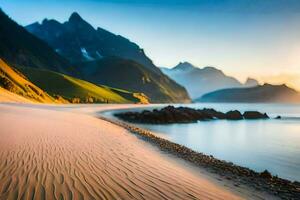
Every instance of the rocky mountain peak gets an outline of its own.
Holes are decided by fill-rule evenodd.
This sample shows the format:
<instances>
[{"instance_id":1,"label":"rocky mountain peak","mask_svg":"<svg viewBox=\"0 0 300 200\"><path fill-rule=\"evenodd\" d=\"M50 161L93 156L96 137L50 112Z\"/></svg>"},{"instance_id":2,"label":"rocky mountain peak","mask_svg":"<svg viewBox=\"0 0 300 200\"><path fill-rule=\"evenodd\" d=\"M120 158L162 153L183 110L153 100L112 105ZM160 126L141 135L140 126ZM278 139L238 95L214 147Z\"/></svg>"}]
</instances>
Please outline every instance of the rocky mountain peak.
<instances>
[{"instance_id":1,"label":"rocky mountain peak","mask_svg":"<svg viewBox=\"0 0 300 200\"><path fill-rule=\"evenodd\" d=\"M252 78L247 78L247 79L244 85L246 86L244 87L253 87L259 85L258 81Z\"/></svg>"},{"instance_id":2,"label":"rocky mountain peak","mask_svg":"<svg viewBox=\"0 0 300 200\"><path fill-rule=\"evenodd\" d=\"M175 65L174 69L179 70L190 70L195 68L195 66L188 62L180 62L176 67Z\"/></svg>"},{"instance_id":3,"label":"rocky mountain peak","mask_svg":"<svg viewBox=\"0 0 300 200\"><path fill-rule=\"evenodd\" d=\"M69 18L69 22L77 22L84 21L81 17L77 12L73 12Z\"/></svg>"}]
</instances>

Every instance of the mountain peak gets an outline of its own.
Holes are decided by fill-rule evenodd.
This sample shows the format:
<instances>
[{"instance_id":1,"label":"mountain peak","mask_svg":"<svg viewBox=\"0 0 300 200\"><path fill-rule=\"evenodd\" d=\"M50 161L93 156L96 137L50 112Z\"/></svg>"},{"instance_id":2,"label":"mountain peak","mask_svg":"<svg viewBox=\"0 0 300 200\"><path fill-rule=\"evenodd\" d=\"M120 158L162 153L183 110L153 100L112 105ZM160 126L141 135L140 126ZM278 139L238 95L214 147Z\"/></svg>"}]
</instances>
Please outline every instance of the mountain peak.
<instances>
[{"instance_id":1,"label":"mountain peak","mask_svg":"<svg viewBox=\"0 0 300 200\"><path fill-rule=\"evenodd\" d=\"M255 79L248 77L245 83L244 82L245 87L253 87L259 85L258 81Z\"/></svg>"},{"instance_id":2,"label":"mountain peak","mask_svg":"<svg viewBox=\"0 0 300 200\"><path fill-rule=\"evenodd\" d=\"M212 66L206 66L201 69L209 71L211 70L214 71L222 71Z\"/></svg>"},{"instance_id":3,"label":"mountain peak","mask_svg":"<svg viewBox=\"0 0 300 200\"><path fill-rule=\"evenodd\" d=\"M176 67L175 65L174 69L183 70L190 70L195 68L195 66L188 62L180 62Z\"/></svg>"},{"instance_id":4,"label":"mountain peak","mask_svg":"<svg viewBox=\"0 0 300 200\"><path fill-rule=\"evenodd\" d=\"M75 22L82 21L83 20L80 15L76 12L73 12L70 17L69 19L70 23L71 21Z\"/></svg>"},{"instance_id":5,"label":"mountain peak","mask_svg":"<svg viewBox=\"0 0 300 200\"><path fill-rule=\"evenodd\" d=\"M217 74L222 75L226 76L225 75L222 70L219 69L215 67L211 66L207 66L203 67L202 69L199 69L203 72L201 73L208 74Z\"/></svg>"},{"instance_id":6,"label":"mountain peak","mask_svg":"<svg viewBox=\"0 0 300 200\"><path fill-rule=\"evenodd\" d=\"M264 83L263 86L268 87L273 87L271 88L275 87L283 89L292 89L285 84L286 83L282 84L279 84L275 85L268 83Z\"/></svg>"},{"instance_id":7,"label":"mountain peak","mask_svg":"<svg viewBox=\"0 0 300 200\"><path fill-rule=\"evenodd\" d=\"M50 20L46 18L42 21L42 24L42 25L60 25L60 23L58 21L51 19ZM41 25L41 24L37 23L32 24L35 25Z\"/></svg>"},{"instance_id":8,"label":"mountain peak","mask_svg":"<svg viewBox=\"0 0 300 200\"><path fill-rule=\"evenodd\" d=\"M33 31L42 24L38 23L40 22L35 22L31 24L26 26L26 29L30 31Z\"/></svg>"}]
</instances>

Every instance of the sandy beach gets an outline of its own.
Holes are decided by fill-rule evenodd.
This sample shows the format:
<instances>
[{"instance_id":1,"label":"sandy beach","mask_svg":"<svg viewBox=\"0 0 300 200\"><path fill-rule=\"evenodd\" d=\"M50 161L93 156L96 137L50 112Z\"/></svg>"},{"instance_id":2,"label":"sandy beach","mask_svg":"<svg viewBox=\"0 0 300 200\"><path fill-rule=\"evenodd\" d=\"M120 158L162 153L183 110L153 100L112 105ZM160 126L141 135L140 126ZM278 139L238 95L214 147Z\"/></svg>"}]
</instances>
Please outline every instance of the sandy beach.
<instances>
[{"instance_id":1,"label":"sandy beach","mask_svg":"<svg viewBox=\"0 0 300 200\"><path fill-rule=\"evenodd\" d=\"M249 200L300 200L300 67L300 26L300 0L95 0L62 0L58 1L24 0L7 0L0 3L0 200Z\"/></svg>"},{"instance_id":2,"label":"sandy beach","mask_svg":"<svg viewBox=\"0 0 300 200\"><path fill-rule=\"evenodd\" d=\"M150 144L138 138L123 128L95 117L95 113L103 110L129 107L128 105L66 106L18 104L5 103L0 105L0 199L268 199L273 198L262 193L249 191L245 188L235 187L224 180L218 182L216 177L211 177L206 173L196 169L168 154L161 152Z\"/></svg>"}]
</instances>

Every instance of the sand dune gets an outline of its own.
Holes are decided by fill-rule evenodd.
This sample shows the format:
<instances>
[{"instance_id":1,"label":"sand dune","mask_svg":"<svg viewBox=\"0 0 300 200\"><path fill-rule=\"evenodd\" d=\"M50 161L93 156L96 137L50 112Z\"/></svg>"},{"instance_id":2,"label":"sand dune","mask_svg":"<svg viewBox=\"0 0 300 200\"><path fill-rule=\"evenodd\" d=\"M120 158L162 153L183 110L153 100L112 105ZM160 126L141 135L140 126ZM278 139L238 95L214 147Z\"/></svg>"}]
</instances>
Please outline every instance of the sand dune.
<instances>
[{"instance_id":1,"label":"sand dune","mask_svg":"<svg viewBox=\"0 0 300 200\"><path fill-rule=\"evenodd\" d=\"M125 129L88 115L71 112L59 111L49 109L42 109L37 106L33 107L27 106L6 105L0 104L0 199L241 199L243 198L202 177L194 174L148 144L129 133Z\"/></svg>"}]
</instances>

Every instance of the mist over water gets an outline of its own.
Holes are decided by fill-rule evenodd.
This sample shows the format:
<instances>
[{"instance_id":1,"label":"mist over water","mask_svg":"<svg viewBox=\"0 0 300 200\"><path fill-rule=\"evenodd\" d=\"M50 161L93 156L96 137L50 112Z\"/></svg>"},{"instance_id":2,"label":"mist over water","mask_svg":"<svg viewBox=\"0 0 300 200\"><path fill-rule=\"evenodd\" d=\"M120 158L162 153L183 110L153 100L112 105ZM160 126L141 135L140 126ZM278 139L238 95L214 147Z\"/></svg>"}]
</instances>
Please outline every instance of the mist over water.
<instances>
[{"instance_id":1,"label":"mist over water","mask_svg":"<svg viewBox=\"0 0 300 200\"><path fill-rule=\"evenodd\" d=\"M278 115L282 116L282 119L253 120L243 120L237 121L223 120L201 121L197 123L161 125L153 125L137 124L137 126L153 131L159 136L188 147L199 152L214 156L219 159L229 161L241 166L248 167L259 172L267 169L273 174L286 179L300 181L300 105L282 104L190 104L185 106L196 108L213 108L219 111L225 112L235 109L240 111L253 110L267 113L272 119Z\"/></svg>"}]
</instances>

